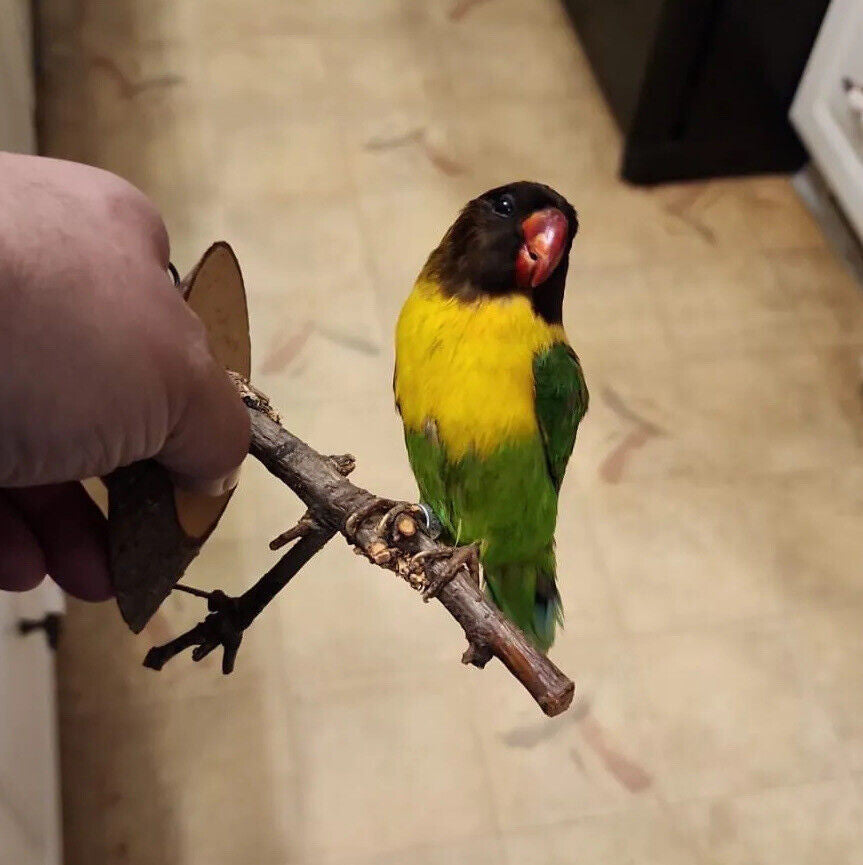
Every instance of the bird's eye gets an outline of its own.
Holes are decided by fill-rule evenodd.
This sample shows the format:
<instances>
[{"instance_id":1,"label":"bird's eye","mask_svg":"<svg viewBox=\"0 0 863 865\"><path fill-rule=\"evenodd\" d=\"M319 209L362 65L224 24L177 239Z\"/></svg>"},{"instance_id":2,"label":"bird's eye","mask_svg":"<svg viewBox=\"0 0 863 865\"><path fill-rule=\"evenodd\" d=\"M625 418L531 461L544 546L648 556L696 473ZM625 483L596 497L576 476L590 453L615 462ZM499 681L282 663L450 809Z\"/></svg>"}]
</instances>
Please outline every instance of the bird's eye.
<instances>
[{"instance_id":1,"label":"bird's eye","mask_svg":"<svg viewBox=\"0 0 863 865\"><path fill-rule=\"evenodd\" d=\"M492 208L495 214L502 217L509 217L515 212L515 204L513 198L510 194L504 194L493 201Z\"/></svg>"}]
</instances>

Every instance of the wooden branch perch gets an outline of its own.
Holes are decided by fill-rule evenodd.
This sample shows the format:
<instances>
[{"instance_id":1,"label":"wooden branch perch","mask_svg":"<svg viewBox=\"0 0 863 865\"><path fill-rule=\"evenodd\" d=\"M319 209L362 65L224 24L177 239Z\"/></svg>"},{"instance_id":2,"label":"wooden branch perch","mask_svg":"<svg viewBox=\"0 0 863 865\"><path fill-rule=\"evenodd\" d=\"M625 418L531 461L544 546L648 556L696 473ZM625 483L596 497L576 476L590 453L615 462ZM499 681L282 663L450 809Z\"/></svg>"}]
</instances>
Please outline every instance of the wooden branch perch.
<instances>
[{"instance_id":1,"label":"wooden branch perch","mask_svg":"<svg viewBox=\"0 0 863 865\"><path fill-rule=\"evenodd\" d=\"M359 521L351 533L345 529L350 516L366 511L378 498L368 491L354 485L345 476L352 466L341 466L330 457L323 456L282 427L267 398L237 374L231 374L249 410L252 430L251 454L284 483L306 504L308 511L299 525L285 534L288 539L308 537L311 531L321 547L336 532L340 533L372 562L395 572L418 591L427 588L426 578L411 561L418 552L443 554L449 549L437 543L412 520L400 520L385 544L377 530L380 517L372 514ZM528 642L521 631L492 606L463 569L439 590L438 600L463 628L469 644L462 661L482 668L493 656L498 657L550 717L568 709L573 697L574 685L551 661ZM429 557L428 571L433 580L445 580L448 557L442 554L440 558Z\"/></svg>"},{"instance_id":2,"label":"wooden branch perch","mask_svg":"<svg viewBox=\"0 0 863 865\"><path fill-rule=\"evenodd\" d=\"M464 570L477 562L472 548L451 549L435 542L418 524L415 506L383 500L346 480L354 465L353 457L322 456L282 427L266 397L247 383L252 361L246 293L237 258L228 244L219 241L211 246L179 287L188 304L206 326L211 348L220 365L237 371L230 374L248 408L252 427L251 453L303 500L308 510L298 523L272 542L273 550L292 544L278 562L243 594L232 598L221 591L203 592L177 583L216 526L231 494L214 499L176 489L164 468L151 459L117 469L105 479L109 492L109 559L118 608L129 627L138 634L173 589L183 590L207 599L209 614L189 631L147 653L144 665L157 669L188 648L196 661L223 647L222 671L231 672L246 628L295 575L338 532L373 563L393 571L428 598L435 595L463 629L469 644L462 661L482 667L496 655L524 686L549 717L567 710L574 694L574 684L485 599L476 582Z\"/></svg>"}]
</instances>

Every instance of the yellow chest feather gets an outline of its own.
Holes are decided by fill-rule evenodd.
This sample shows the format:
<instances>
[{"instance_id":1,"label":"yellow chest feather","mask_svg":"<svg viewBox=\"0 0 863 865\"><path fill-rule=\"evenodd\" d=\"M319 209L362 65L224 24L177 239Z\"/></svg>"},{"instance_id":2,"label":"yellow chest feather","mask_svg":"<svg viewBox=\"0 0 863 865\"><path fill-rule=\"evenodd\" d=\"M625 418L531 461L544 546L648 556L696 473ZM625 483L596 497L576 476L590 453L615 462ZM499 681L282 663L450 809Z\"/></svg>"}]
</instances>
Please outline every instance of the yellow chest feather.
<instances>
[{"instance_id":1,"label":"yellow chest feather","mask_svg":"<svg viewBox=\"0 0 863 865\"><path fill-rule=\"evenodd\" d=\"M567 339L561 325L549 325L534 313L530 303L524 296L488 298L467 302L447 297L433 283L421 280L416 284L400 315L396 332L396 362L395 391L406 429L420 431L432 420L450 458L457 459L472 451L481 456L494 451L502 442L528 438L537 433L534 403L533 359L536 353Z\"/></svg>"}]
</instances>

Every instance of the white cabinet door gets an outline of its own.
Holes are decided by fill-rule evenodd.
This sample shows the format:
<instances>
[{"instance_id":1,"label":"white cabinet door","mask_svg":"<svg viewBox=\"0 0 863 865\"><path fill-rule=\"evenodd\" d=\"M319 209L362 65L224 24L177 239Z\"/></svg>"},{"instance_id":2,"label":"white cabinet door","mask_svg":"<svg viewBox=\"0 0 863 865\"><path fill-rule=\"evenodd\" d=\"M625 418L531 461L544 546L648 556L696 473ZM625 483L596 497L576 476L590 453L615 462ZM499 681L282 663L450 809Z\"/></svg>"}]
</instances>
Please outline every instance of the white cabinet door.
<instances>
[{"instance_id":1,"label":"white cabinet door","mask_svg":"<svg viewBox=\"0 0 863 865\"><path fill-rule=\"evenodd\" d=\"M832 0L791 108L791 119L816 164L860 237L863 237L863 2L859 0Z\"/></svg>"},{"instance_id":2,"label":"white cabinet door","mask_svg":"<svg viewBox=\"0 0 863 865\"><path fill-rule=\"evenodd\" d=\"M23 637L17 629L20 619L41 619L46 612L58 609L58 599L54 587L47 583L36 591L20 595L0 593L0 862L18 865L57 865L60 861L59 784L53 654L42 631L35 631Z\"/></svg>"}]
</instances>

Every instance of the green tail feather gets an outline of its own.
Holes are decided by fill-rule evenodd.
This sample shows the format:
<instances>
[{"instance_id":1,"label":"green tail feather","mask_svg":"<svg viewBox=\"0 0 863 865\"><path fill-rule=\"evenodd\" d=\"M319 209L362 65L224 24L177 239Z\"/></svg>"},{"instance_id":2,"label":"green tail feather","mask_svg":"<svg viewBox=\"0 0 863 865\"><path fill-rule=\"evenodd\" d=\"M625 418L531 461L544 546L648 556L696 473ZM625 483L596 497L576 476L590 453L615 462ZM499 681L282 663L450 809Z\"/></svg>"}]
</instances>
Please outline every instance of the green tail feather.
<instances>
[{"instance_id":1,"label":"green tail feather","mask_svg":"<svg viewBox=\"0 0 863 865\"><path fill-rule=\"evenodd\" d=\"M549 548L543 557L537 561L484 565L487 595L503 613L522 630L537 649L544 653L553 645L557 625L562 623L562 609L560 596L555 583L555 562L553 549Z\"/></svg>"}]
</instances>

